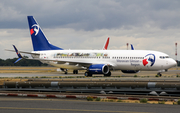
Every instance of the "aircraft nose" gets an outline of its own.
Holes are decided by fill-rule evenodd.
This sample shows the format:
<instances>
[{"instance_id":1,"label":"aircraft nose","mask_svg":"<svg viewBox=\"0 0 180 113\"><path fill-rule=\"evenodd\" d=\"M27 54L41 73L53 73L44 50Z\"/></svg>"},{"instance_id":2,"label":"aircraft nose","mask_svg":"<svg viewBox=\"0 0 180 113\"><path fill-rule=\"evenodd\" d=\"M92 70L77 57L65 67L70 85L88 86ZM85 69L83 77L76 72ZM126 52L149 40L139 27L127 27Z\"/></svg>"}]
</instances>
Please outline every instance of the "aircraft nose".
<instances>
[{"instance_id":1,"label":"aircraft nose","mask_svg":"<svg viewBox=\"0 0 180 113\"><path fill-rule=\"evenodd\" d=\"M170 59L169 64L172 68L173 67L177 66L177 62L173 59Z\"/></svg>"}]
</instances>

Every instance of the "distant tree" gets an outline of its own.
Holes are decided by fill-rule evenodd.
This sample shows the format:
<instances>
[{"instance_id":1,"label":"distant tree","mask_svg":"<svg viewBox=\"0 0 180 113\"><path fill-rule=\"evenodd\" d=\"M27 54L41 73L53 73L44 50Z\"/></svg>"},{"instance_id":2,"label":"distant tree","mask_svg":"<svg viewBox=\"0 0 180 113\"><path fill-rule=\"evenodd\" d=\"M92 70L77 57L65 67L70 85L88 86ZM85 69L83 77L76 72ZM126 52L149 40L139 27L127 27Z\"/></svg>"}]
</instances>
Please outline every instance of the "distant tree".
<instances>
[{"instance_id":1,"label":"distant tree","mask_svg":"<svg viewBox=\"0 0 180 113\"><path fill-rule=\"evenodd\" d=\"M5 65L5 61L2 59L0 59L0 66Z\"/></svg>"},{"instance_id":2,"label":"distant tree","mask_svg":"<svg viewBox=\"0 0 180 113\"><path fill-rule=\"evenodd\" d=\"M23 59L16 63L13 63L19 58L14 58L12 59L5 59L7 60L0 59L0 66L47 66L47 64L43 64L43 63L37 60L35 60ZM27 58L29 57L25 56L23 57Z\"/></svg>"}]
</instances>

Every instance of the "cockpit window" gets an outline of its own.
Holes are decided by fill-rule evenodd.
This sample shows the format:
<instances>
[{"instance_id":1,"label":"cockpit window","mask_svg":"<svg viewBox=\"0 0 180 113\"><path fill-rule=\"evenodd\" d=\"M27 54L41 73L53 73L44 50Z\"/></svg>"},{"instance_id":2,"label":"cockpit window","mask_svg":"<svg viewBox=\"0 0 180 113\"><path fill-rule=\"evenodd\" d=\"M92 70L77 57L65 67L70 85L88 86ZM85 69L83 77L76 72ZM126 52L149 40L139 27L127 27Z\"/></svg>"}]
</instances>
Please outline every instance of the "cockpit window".
<instances>
[{"instance_id":1,"label":"cockpit window","mask_svg":"<svg viewBox=\"0 0 180 113\"><path fill-rule=\"evenodd\" d=\"M170 57L168 56L160 56L159 58L163 59L168 58Z\"/></svg>"}]
</instances>

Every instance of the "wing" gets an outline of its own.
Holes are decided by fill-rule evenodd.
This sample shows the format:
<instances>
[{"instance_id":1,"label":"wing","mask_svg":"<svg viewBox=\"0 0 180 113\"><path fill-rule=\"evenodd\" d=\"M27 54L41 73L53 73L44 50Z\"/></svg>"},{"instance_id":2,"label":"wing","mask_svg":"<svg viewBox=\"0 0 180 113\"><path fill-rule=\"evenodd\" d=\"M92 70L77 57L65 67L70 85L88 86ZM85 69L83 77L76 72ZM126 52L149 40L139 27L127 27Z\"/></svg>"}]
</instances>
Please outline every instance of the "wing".
<instances>
[{"instance_id":1,"label":"wing","mask_svg":"<svg viewBox=\"0 0 180 113\"><path fill-rule=\"evenodd\" d=\"M104 62L97 63L97 61L86 61L88 60L84 61L78 60L73 61L75 60L64 59L58 60L60 59L46 59L34 58L31 60L37 60L51 62L57 62L57 64L61 64L68 63L70 65L76 65L86 67L88 67L94 64L106 64L107 65L111 68L113 68L114 65L110 63Z\"/></svg>"}]
</instances>

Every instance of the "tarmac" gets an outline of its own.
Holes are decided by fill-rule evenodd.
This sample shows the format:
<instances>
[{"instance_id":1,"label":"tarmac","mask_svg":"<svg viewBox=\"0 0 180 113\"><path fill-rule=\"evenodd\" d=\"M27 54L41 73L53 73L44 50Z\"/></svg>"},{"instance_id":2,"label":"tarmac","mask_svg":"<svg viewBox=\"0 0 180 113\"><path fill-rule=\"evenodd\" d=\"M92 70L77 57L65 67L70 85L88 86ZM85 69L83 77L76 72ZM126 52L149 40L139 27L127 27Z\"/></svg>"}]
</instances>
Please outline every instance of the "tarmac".
<instances>
[{"instance_id":1,"label":"tarmac","mask_svg":"<svg viewBox=\"0 0 180 113\"><path fill-rule=\"evenodd\" d=\"M175 105L155 104L151 104L131 103L113 102L109 101L109 102L88 101L80 99L60 99L44 98L40 98L22 97L0 97L1 102L0 103L0 109L2 113L12 113L16 112L21 113L27 112L25 113L48 113L50 112L57 113L61 112L66 113L178 113L179 111L179 105Z\"/></svg>"},{"instance_id":2,"label":"tarmac","mask_svg":"<svg viewBox=\"0 0 180 113\"><path fill-rule=\"evenodd\" d=\"M38 77L45 76L84 76L84 71L80 71L78 74L74 74L73 75L72 70L68 71L68 74L63 74L65 73L61 71L45 72L41 72L41 68L40 70L39 68L40 72L27 72L29 73L18 71L20 72L15 73L7 72L6 73L0 72L0 77L33 77L40 76ZM136 75L142 77L154 77L156 76L158 72L156 71L140 71L139 73L127 74L123 73L120 71L111 71L112 75L111 75L112 77L116 76L127 77L134 77L134 75ZM174 67L173 69L172 69L167 72L163 72L162 75L163 76L170 77L180 75L180 71L179 67L177 71ZM96 76L103 77L103 74L95 74L92 76ZM43 68L42 70L44 70Z\"/></svg>"},{"instance_id":3,"label":"tarmac","mask_svg":"<svg viewBox=\"0 0 180 113\"><path fill-rule=\"evenodd\" d=\"M9 93L0 93L1 94L0 99L1 100L0 107L1 112L6 112L11 113L18 112L22 112L30 113L35 112L42 113L55 112L78 113L87 112L85 113L94 112L99 113L103 112L114 113L118 112L123 113L161 113L159 112L168 113L175 113L179 112L179 106L177 105L172 105L150 104L131 103L109 102L90 102L82 99L87 97L83 96L75 95L74 96L64 95L59 96L58 94L56 95L38 95L38 93L33 95L31 94L15 94L10 91ZM144 71L134 74L125 74L120 71L112 71L112 77L105 77L102 75L93 75L96 77L92 77L80 78L80 79L107 79L112 80L110 79L127 80L162 80L166 81L167 80L171 80L180 81L180 77L176 77L180 75L180 70L178 69L172 69L168 71L170 72L162 73L163 77L156 77L154 76L158 73L156 72L148 71ZM65 79L67 77L84 77L84 72L80 71L79 74L74 74L70 70L68 74L64 74L63 72L53 72L31 73L0 73L0 77L11 78L19 77L20 78L27 78L36 77L40 78L45 76L47 77L51 77L54 79L56 79L52 77L58 77L60 76ZM42 98L37 98L37 97L41 97ZM133 76L137 75L137 77ZM75 78L75 79L79 79L79 78Z\"/></svg>"},{"instance_id":4,"label":"tarmac","mask_svg":"<svg viewBox=\"0 0 180 113\"><path fill-rule=\"evenodd\" d=\"M59 70L59 69L55 67L27 67L9 66L1 66L0 69L0 77L34 77L38 76L39 77L46 76L50 77L55 76L84 76L84 72L86 71L82 70L82 71L80 70L78 74L73 74L72 70L68 70L68 74L64 74L64 72L60 71L56 71ZM112 77L116 76L127 77L134 77L135 75L139 77L154 77L156 76L158 72L156 71L140 71L139 73L135 73L129 74L123 73L120 71L111 71L112 75L111 75ZM180 67L175 67L170 69L169 68L168 72L164 72L163 71L162 76L169 77L169 78L175 76L180 75ZM95 74L92 76L103 77L103 74Z\"/></svg>"}]
</instances>

